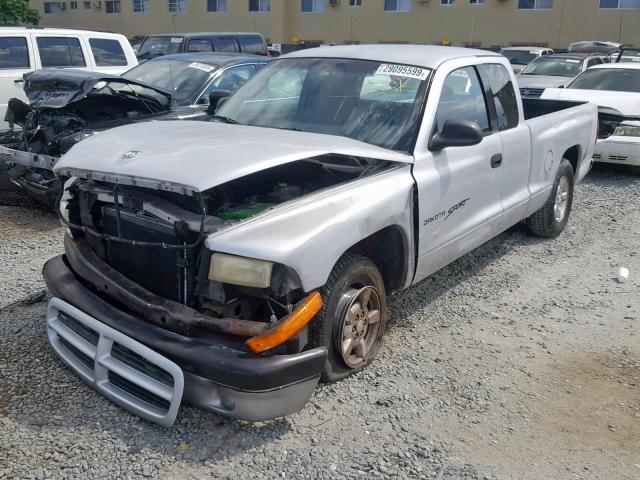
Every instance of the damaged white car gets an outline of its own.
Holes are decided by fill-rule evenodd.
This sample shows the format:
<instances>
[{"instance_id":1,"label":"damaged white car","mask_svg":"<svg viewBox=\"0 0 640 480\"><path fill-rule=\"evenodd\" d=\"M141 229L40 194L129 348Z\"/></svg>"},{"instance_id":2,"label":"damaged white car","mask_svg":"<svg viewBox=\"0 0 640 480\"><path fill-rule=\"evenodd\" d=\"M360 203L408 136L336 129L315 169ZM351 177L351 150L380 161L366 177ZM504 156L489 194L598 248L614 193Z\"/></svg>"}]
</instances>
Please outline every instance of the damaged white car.
<instances>
[{"instance_id":1,"label":"damaged white car","mask_svg":"<svg viewBox=\"0 0 640 480\"><path fill-rule=\"evenodd\" d=\"M48 309L47 327L50 343L60 358L87 383L123 407L161 425L172 425L183 400L231 417L256 421L286 415L303 407L320 379L334 382L366 367L379 350L388 314L387 296L412 285L523 219L533 233L549 238L560 234L569 220L574 186L590 169L598 122L595 105L535 100L522 104L510 66L504 57L484 51L444 47L374 45L310 49L283 56L268 65L223 104L213 122L159 122L130 125L99 133L73 147L54 168L65 185L57 208L68 229L64 255L49 260L43 274L53 296Z\"/></svg>"}]
</instances>

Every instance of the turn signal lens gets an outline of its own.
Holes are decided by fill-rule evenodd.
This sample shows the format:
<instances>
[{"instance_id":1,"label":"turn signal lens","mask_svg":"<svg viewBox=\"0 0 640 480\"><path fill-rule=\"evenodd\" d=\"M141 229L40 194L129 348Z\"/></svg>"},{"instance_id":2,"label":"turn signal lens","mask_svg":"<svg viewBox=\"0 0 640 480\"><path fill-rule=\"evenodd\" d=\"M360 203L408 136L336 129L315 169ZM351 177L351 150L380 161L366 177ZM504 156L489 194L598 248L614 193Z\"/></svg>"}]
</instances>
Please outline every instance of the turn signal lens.
<instances>
[{"instance_id":1,"label":"turn signal lens","mask_svg":"<svg viewBox=\"0 0 640 480\"><path fill-rule=\"evenodd\" d=\"M321 309L323 305L322 296L317 292L313 292L304 300L300 306L290 314L277 323L274 327L263 334L249 338L245 343L250 350L255 353L261 353L282 344L302 330L315 316Z\"/></svg>"}]
</instances>

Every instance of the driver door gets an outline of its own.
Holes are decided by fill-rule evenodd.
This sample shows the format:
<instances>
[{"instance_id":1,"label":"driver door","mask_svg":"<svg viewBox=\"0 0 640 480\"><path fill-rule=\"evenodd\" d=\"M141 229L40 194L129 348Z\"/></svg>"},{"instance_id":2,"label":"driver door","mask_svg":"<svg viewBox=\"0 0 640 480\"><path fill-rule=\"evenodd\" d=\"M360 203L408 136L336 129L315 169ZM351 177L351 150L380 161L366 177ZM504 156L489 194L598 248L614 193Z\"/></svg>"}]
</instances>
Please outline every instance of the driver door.
<instances>
[{"instance_id":1,"label":"driver door","mask_svg":"<svg viewBox=\"0 0 640 480\"><path fill-rule=\"evenodd\" d=\"M498 232L502 212L501 197L502 167L501 163L502 149L500 138L492 132L484 87L475 66L465 66L449 72L443 80L433 124L432 135L439 131L447 120L463 120L475 122L484 132L484 139L477 145L458 147L448 147L438 151L430 151L426 148L421 152L415 151L414 177L417 185L419 201L418 244L418 259L415 281L422 279L491 238ZM432 92L438 92L436 79Z\"/></svg>"}]
</instances>

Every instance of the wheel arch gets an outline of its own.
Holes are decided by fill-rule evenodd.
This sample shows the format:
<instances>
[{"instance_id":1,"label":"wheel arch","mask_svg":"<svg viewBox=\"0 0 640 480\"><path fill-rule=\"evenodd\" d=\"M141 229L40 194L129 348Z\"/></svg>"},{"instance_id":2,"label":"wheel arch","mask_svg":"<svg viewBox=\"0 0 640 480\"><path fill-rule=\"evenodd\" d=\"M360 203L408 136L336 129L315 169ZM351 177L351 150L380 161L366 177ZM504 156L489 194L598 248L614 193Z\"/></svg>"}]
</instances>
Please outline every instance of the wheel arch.
<instances>
[{"instance_id":1,"label":"wheel arch","mask_svg":"<svg viewBox=\"0 0 640 480\"><path fill-rule=\"evenodd\" d=\"M387 294L402 289L406 282L411 270L410 261L407 254L410 250L410 243L403 230L397 225L390 225L372 234L353 245L344 252L358 254L368 258L374 263L382 275Z\"/></svg>"},{"instance_id":2,"label":"wheel arch","mask_svg":"<svg viewBox=\"0 0 640 480\"><path fill-rule=\"evenodd\" d=\"M580 145L574 145L567 150L563 153L562 157L568 160L573 168L574 174L577 178L579 164L581 160L581 149Z\"/></svg>"}]
</instances>

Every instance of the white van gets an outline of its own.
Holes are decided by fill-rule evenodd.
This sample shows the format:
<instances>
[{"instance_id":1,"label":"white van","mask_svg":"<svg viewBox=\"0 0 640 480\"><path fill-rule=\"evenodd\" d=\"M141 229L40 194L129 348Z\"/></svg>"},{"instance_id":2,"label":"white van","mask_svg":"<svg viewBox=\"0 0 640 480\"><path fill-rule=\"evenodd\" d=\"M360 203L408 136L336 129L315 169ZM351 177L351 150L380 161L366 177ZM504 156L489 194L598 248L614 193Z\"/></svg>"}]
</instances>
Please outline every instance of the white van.
<instances>
[{"instance_id":1,"label":"white van","mask_svg":"<svg viewBox=\"0 0 640 480\"><path fill-rule=\"evenodd\" d=\"M68 29L47 28L3 27L0 31L0 123L6 128L4 118L9 98L16 97L26 101L23 89L23 74L39 69L55 67L81 69L118 75L139 64L133 50L125 36L118 34Z\"/></svg>"}]
</instances>

